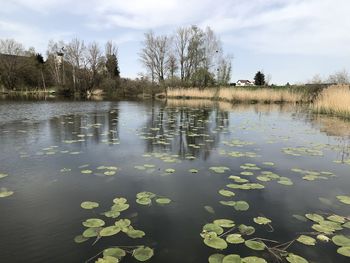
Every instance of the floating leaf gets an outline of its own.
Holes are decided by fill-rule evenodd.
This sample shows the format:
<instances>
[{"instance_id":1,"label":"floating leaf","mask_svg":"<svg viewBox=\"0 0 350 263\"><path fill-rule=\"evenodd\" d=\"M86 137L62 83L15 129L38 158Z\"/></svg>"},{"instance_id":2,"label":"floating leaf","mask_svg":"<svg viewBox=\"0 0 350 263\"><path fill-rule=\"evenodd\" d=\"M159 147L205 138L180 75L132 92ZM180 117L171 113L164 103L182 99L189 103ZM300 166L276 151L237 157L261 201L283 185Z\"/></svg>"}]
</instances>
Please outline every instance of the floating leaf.
<instances>
[{"instance_id":1,"label":"floating leaf","mask_svg":"<svg viewBox=\"0 0 350 263\"><path fill-rule=\"evenodd\" d=\"M94 172L91 170L82 170L81 173L84 174L90 174Z\"/></svg>"},{"instance_id":2,"label":"floating leaf","mask_svg":"<svg viewBox=\"0 0 350 263\"><path fill-rule=\"evenodd\" d=\"M209 256L208 261L210 263L222 263L222 261L225 256L226 255L220 254L211 254L213 255Z\"/></svg>"},{"instance_id":3,"label":"floating leaf","mask_svg":"<svg viewBox=\"0 0 350 263\"><path fill-rule=\"evenodd\" d=\"M105 222L103 220L96 218L93 218L85 220L82 224L86 227L92 228L97 227L101 227L105 225Z\"/></svg>"},{"instance_id":4,"label":"floating leaf","mask_svg":"<svg viewBox=\"0 0 350 263\"><path fill-rule=\"evenodd\" d=\"M319 234L319 236L318 234L316 238L321 241L327 242L331 239L330 238L322 234Z\"/></svg>"},{"instance_id":5,"label":"floating leaf","mask_svg":"<svg viewBox=\"0 0 350 263\"><path fill-rule=\"evenodd\" d=\"M94 227L92 228L88 228L83 232L82 236L86 238L89 238L98 236L99 232L101 228L97 227L98 228Z\"/></svg>"},{"instance_id":6,"label":"floating leaf","mask_svg":"<svg viewBox=\"0 0 350 263\"><path fill-rule=\"evenodd\" d=\"M120 232L121 228L117 226L109 226L104 228L100 231L99 235L103 237L107 236L111 236L116 234Z\"/></svg>"},{"instance_id":7,"label":"floating leaf","mask_svg":"<svg viewBox=\"0 0 350 263\"><path fill-rule=\"evenodd\" d=\"M219 174L224 173L227 171L231 169L227 167L223 167L223 166L221 167L210 167L209 169L214 172L217 173L221 173Z\"/></svg>"},{"instance_id":8,"label":"floating leaf","mask_svg":"<svg viewBox=\"0 0 350 263\"><path fill-rule=\"evenodd\" d=\"M299 215L295 214L294 216L293 214L293 217L300 221L305 222L307 222L307 218L301 215Z\"/></svg>"},{"instance_id":9,"label":"floating leaf","mask_svg":"<svg viewBox=\"0 0 350 263\"><path fill-rule=\"evenodd\" d=\"M227 244L225 240L221 238L217 237L209 237L204 239L204 243L208 246L217 249L222 250L227 248Z\"/></svg>"},{"instance_id":10,"label":"floating leaf","mask_svg":"<svg viewBox=\"0 0 350 263\"><path fill-rule=\"evenodd\" d=\"M239 255L234 254L230 254L230 255L225 256L223 259L222 263L241 263L241 259Z\"/></svg>"},{"instance_id":11,"label":"floating leaf","mask_svg":"<svg viewBox=\"0 0 350 263\"><path fill-rule=\"evenodd\" d=\"M227 243L236 244L244 243L246 241L242 238L241 234L230 234L226 237L226 241Z\"/></svg>"},{"instance_id":12,"label":"floating leaf","mask_svg":"<svg viewBox=\"0 0 350 263\"><path fill-rule=\"evenodd\" d=\"M247 226L243 224L239 225L238 229L241 234L244 235L253 235L251 234L255 233L255 228L251 226Z\"/></svg>"},{"instance_id":13,"label":"floating leaf","mask_svg":"<svg viewBox=\"0 0 350 263\"><path fill-rule=\"evenodd\" d=\"M345 217L337 215L330 215L332 216L328 216L327 219L334 222L341 223L345 223Z\"/></svg>"},{"instance_id":14,"label":"floating leaf","mask_svg":"<svg viewBox=\"0 0 350 263\"><path fill-rule=\"evenodd\" d=\"M235 226L235 225L234 221L227 219L218 219L213 221L214 224L219 226L222 227L227 228L231 228Z\"/></svg>"},{"instance_id":15,"label":"floating leaf","mask_svg":"<svg viewBox=\"0 0 350 263\"><path fill-rule=\"evenodd\" d=\"M250 248L254 250L263 250L267 247L266 246L262 241L246 240L248 241L245 241L245 245Z\"/></svg>"},{"instance_id":16,"label":"floating leaf","mask_svg":"<svg viewBox=\"0 0 350 263\"><path fill-rule=\"evenodd\" d=\"M158 204L163 204L161 205L168 204L171 202L171 199L162 197L163 198L157 198L156 201Z\"/></svg>"},{"instance_id":17,"label":"floating leaf","mask_svg":"<svg viewBox=\"0 0 350 263\"><path fill-rule=\"evenodd\" d=\"M338 246L350 246L350 238L347 237L343 235L335 235L332 239L333 243Z\"/></svg>"},{"instance_id":18,"label":"floating leaf","mask_svg":"<svg viewBox=\"0 0 350 263\"><path fill-rule=\"evenodd\" d=\"M215 232L218 235L222 234L224 231L222 227L218 225L213 223L210 223L203 226L203 231L211 232Z\"/></svg>"},{"instance_id":19,"label":"floating leaf","mask_svg":"<svg viewBox=\"0 0 350 263\"><path fill-rule=\"evenodd\" d=\"M117 263L120 261L116 258L111 256L105 256L102 258L98 258L98 260L94 263Z\"/></svg>"},{"instance_id":20,"label":"floating leaf","mask_svg":"<svg viewBox=\"0 0 350 263\"><path fill-rule=\"evenodd\" d=\"M337 249L337 253L347 257L350 257L350 246L344 246L346 247L341 247Z\"/></svg>"},{"instance_id":21,"label":"floating leaf","mask_svg":"<svg viewBox=\"0 0 350 263\"><path fill-rule=\"evenodd\" d=\"M8 176L8 174L2 173L0 173L0 179Z\"/></svg>"},{"instance_id":22,"label":"floating leaf","mask_svg":"<svg viewBox=\"0 0 350 263\"><path fill-rule=\"evenodd\" d=\"M81 207L84 209L91 209L99 207L99 204L96 202L89 201L85 201L81 203Z\"/></svg>"},{"instance_id":23,"label":"floating leaf","mask_svg":"<svg viewBox=\"0 0 350 263\"><path fill-rule=\"evenodd\" d=\"M316 244L316 239L313 238L305 235L302 235L300 236L296 239L297 241L306 245L312 246Z\"/></svg>"},{"instance_id":24,"label":"floating leaf","mask_svg":"<svg viewBox=\"0 0 350 263\"><path fill-rule=\"evenodd\" d=\"M336 196L339 201L345 204L346 204L350 205L350 196L340 195L338 196Z\"/></svg>"},{"instance_id":25,"label":"floating leaf","mask_svg":"<svg viewBox=\"0 0 350 263\"><path fill-rule=\"evenodd\" d=\"M126 252L122 249L117 247L115 248L109 248L104 250L103 252L103 256L110 256L120 259L126 255Z\"/></svg>"},{"instance_id":26,"label":"floating leaf","mask_svg":"<svg viewBox=\"0 0 350 263\"><path fill-rule=\"evenodd\" d=\"M189 172L194 173L198 173L198 170L196 169L190 169Z\"/></svg>"},{"instance_id":27,"label":"floating leaf","mask_svg":"<svg viewBox=\"0 0 350 263\"><path fill-rule=\"evenodd\" d=\"M305 217L313 221L318 223L319 222L323 221L324 220L323 216L316 214L306 214Z\"/></svg>"},{"instance_id":28,"label":"floating leaf","mask_svg":"<svg viewBox=\"0 0 350 263\"><path fill-rule=\"evenodd\" d=\"M291 254L290 252L286 258L287 261L291 263L308 263L308 261L302 257L292 253Z\"/></svg>"},{"instance_id":29,"label":"floating leaf","mask_svg":"<svg viewBox=\"0 0 350 263\"><path fill-rule=\"evenodd\" d=\"M115 204L113 205L111 210L118 212L124 211L128 209L129 208L129 204L123 203L117 203L119 204Z\"/></svg>"},{"instance_id":30,"label":"floating leaf","mask_svg":"<svg viewBox=\"0 0 350 263\"><path fill-rule=\"evenodd\" d=\"M227 197L231 197L235 196L235 193L231 191L223 189L219 190L219 193L224 196Z\"/></svg>"},{"instance_id":31,"label":"floating leaf","mask_svg":"<svg viewBox=\"0 0 350 263\"><path fill-rule=\"evenodd\" d=\"M0 198L2 198L10 196L14 194L14 193L13 191L9 191L5 188L1 188L0 191Z\"/></svg>"},{"instance_id":32,"label":"floating leaf","mask_svg":"<svg viewBox=\"0 0 350 263\"><path fill-rule=\"evenodd\" d=\"M234 208L238 211L245 211L249 209L249 204L245 201L236 201L236 204L235 202Z\"/></svg>"},{"instance_id":33,"label":"floating leaf","mask_svg":"<svg viewBox=\"0 0 350 263\"><path fill-rule=\"evenodd\" d=\"M151 258L154 254L153 249L152 249L148 247L141 246L134 250L132 256L139 261L145 261Z\"/></svg>"},{"instance_id":34,"label":"floating leaf","mask_svg":"<svg viewBox=\"0 0 350 263\"><path fill-rule=\"evenodd\" d=\"M74 242L78 243L82 243L88 240L89 238L83 236L83 235L79 235L74 238Z\"/></svg>"},{"instance_id":35,"label":"floating leaf","mask_svg":"<svg viewBox=\"0 0 350 263\"><path fill-rule=\"evenodd\" d=\"M141 237L145 236L145 232L140 230L136 230L131 228L130 227L126 233L129 237L134 238L143 238Z\"/></svg>"},{"instance_id":36,"label":"floating leaf","mask_svg":"<svg viewBox=\"0 0 350 263\"><path fill-rule=\"evenodd\" d=\"M150 205L152 201L150 198L146 197L144 197L136 199L136 201L138 204L145 205Z\"/></svg>"},{"instance_id":37,"label":"floating leaf","mask_svg":"<svg viewBox=\"0 0 350 263\"><path fill-rule=\"evenodd\" d=\"M271 223L271 220L265 217L257 217L253 219L255 223L262 225L265 225Z\"/></svg>"},{"instance_id":38,"label":"floating leaf","mask_svg":"<svg viewBox=\"0 0 350 263\"><path fill-rule=\"evenodd\" d=\"M267 263L267 261L265 259L253 256L249 256L251 257L246 257L242 259L242 263Z\"/></svg>"}]
</instances>

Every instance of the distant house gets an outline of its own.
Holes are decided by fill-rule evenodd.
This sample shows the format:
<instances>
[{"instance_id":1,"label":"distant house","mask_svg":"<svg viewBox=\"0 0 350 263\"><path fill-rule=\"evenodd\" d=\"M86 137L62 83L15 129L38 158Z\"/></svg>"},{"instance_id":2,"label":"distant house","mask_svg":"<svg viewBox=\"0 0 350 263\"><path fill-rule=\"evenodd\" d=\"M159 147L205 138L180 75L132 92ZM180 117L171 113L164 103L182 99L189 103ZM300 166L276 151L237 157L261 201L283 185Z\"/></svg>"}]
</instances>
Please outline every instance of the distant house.
<instances>
[{"instance_id":1,"label":"distant house","mask_svg":"<svg viewBox=\"0 0 350 263\"><path fill-rule=\"evenodd\" d=\"M249 80L238 80L236 84L236 86L254 86L254 83Z\"/></svg>"}]
</instances>

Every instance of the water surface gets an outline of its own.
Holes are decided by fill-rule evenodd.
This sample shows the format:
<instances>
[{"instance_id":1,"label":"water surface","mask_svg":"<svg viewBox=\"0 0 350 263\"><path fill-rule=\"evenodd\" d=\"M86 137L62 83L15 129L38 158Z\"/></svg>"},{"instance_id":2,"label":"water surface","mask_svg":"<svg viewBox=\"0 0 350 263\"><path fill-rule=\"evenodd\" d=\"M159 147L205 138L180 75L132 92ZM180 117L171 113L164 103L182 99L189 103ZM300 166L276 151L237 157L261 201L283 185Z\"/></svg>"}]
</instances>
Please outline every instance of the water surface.
<instances>
[{"instance_id":1,"label":"water surface","mask_svg":"<svg viewBox=\"0 0 350 263\"><path fill-rule=\"evenodd\" d=\"M228 248L221 252L205 245L200 234L204 225L222 217L234 220L237 226L243 224L254 226L257 232L247 238L265 238L283 243L295 239L302 233L314 232L311 221L303 222L297 220L292 216L296 214L317 213L326 216L332 214L350 216L350 206L339 202L337 195L350 195L349 135L350 127L348 122L329 117L309 114L302 109L286 105L233 105L223 103L170 101L166 102L104 101L4 101L0 102L0 173L8 173L7 177L0 179L0 186L15 192L10 197L0 198L0 224L1 228L0 245L0 262L84 262L109 246L123 246L144 245L153 248L155 254L148 262L160 263L169 262L196 263L207 262L210 254L219 253L261 257L270 262L276 261L267 251L254 251L241 244L237 245L229 244ZM129 218L135 228L142 230L147 234L142 239L132 239L122 233L101 239L95 244L93 238L78 245L73 239L84 231L83 221L92 217L104 218L100 213L108 211L115 197L125 197L130 205L129 209L122 212L120 218ZM305 257L310 262L349 262L349 258L336 254L337 246L330 242L317 241L316 246L308 246L295 242L287 251ZM149 191L173 200L169 205L161 206L154 203L150 206L142 206L135 202L136 194L143 191ZM229 189L226 185L234 182L229 175L235 175L263 185L264 189L252 190ZM264 182L257 179L263 170L291 179L293 185L282 185L275 180ZM303 174L292 172L293 168L319 172L326 171L335 175L310 181L303 179ZM249 205L248 211L236 211L233 207L221 205L222 200L245 200ZM99 202L100 206L94 212L82 209L79 205L86 200ZM272 220L271 227L256 224L252 218L264 216ZM105 175L99 166L112 166L118 168L116 175ZM217 192L221 189L231 190L235 193L235 197L224 197ZM215 173L209 168L222 166L230 168L223 173ZM246 163L255 164L260 170L247 170L241 167ZM137 262L130 255L121 262ZM136 169L145 164L155 165L144 170ZM209 213L204 206L211 206L216 213ZM345 228L338 233L349 235L350 230ZM105 219L107 224L112 224L116 219ZM251 171L254 175L241 175L245 171ZM319 201L320 197L327 199L329 204ZM92 170L91 174L83 174L83 170ZM175 169L173 173L165 172L168 168ZM197 169L199 173L191 173L189 169Z\"/></svg>"}]
</instances>

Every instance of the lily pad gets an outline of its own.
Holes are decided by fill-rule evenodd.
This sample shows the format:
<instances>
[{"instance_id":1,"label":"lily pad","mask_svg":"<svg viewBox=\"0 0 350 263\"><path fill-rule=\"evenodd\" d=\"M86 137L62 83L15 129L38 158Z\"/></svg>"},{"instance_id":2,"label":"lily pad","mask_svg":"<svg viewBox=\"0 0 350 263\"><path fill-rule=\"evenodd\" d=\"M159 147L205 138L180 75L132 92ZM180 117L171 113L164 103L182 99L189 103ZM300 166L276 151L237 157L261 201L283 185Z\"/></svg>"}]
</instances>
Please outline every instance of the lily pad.
<instances>
[{"instance_id":1,"label":"lily pad","mask_svg":"<svg viewBox=\"0 0 350 263\"><path fill-rule=\"evenodd\" d=\"M340 195L338 196L336 196L339 201L345 204L346 204L350 205L350 196Z\"/></svg>"},{"instance_id":2,"label":"lily pad","mask_svg":"<svg viewBox=\"0 0 350 263\"><path fill-rule=\"evenodd\" d=\"M134 250L132 256L139 261L146 261L151 258L154 254L153 249L152 249L148 247L141 246Z\"/></svg>"},{"instance_id":3,"label":"lily pad","mask_svg":"<svg viewBox=\"0 0 350 263\"><path fill-rule=\"evenodd\" d=\"M93 209L99 207L99 204L96 202L89 201L85 201L81 203L81 207L84 209Z\"/></svg>"},{"instance_id":4,"label":"lily pad","mask_svg":"<svg viewBox=\"0 0 350 263\"><path fill-rule=\"evenodd\" d=\"M204 243L208 246L217 249L222 250L227 248L227 244L225 240L219 237L209 237L211 238L206 238L204 239Z\"/></svg>"},{"instance_id":5,"label":"lily pad","mask_svg":"<svg viewBox=\"0 0 350 263\"><path fill-rule=\"evenodd\" d=\"M238 255L234 254L230 254L230 255L225 256L223 259L222 263L241 263L241 257Z\"/></svg>"},{"instance_id":6,"label":"lily pad","mask_svg":"<svg viewBox=\"0 0 350 263\"><path fill-rule=\"evenodd\" d=\"M238 211L245 211L249 209L249 204L245 201L236 201L236 204L235 202L234 208Z\"/></svg>"},{"instance_id":7,"label":"lily pad","mask_svg":"<svg viewBox=\"0 0 350 263\"><path fill-rule=\"evenodd\" d=\"M333 243L338 246L350 246L350 238L347 237L343 235L335 235L332 239Z\"/></svg>"},{"instance_id":8,"label":"lily pad","mask_svg":"<svg viewBox=\"0 0 350 263\"><path fill-rule=\"evenodd\" d=\"M109 226L104 228L100 231L99 235L103 237L110 236L114 235L120 232L121 228L117 226Z\"/></svg>"},{"instance_id":9,"label":"lily pad","mask_svg":"<svg viewBox=\"0 0 350 263\"><path fill-rule=\"evenodd\" d=\"M231 191L223 189L221 189L220 191L219 189L219 194L221 194L223 196L227 197L231 197L235 196L235 193Z\"/></svg>"},{"instance_id":10,"label":"lily pad","mask_svg":"<svg viewBox=\"0 0 350 263\"><path fill-rule=\"evenodd\" d=\"M248 256L250 257L246 257L242 259L242 263L267 263L267 261L265 259L254 256Z\"/></svg>"},{"instance_id":11,"label":"lily pad","mask_svg":"<svg viewBox=\"0 0 350 263\"><path fill-rule=\"evenodd\" d=\"M266 245L261 241L247 240L246 242L245 240L245 245L250 248L254 250L256 250L260 251L265 249L266 247Z\"/></svg>"},{"instance_id":12,"label":"lily pad","mask_svg":"<svg viewBox=\"0 0 350 263\"><path fill-rule=\"evenodd\" d=\"M227 228L231 228L235 226L235 225L234 221L227 219L218 219L213 221L214 224L219 226L222 227Z\"/></svg>"},{"instance_id":13,"label":"lily pad","mask_svg":"<svg viewBox=\"0 0 350 263\"><path fill-rule=\"evenodd\" d=\"M262 225L264 225L268 224L272 222L271 220L265 217L257 217L253 219L255 223Z\"/></svg>"},{"instance_id":14,"label":"lily pad","mask_svg":"<svg viewBox=\"0 0 350 263\"><path fill-rule=\"evenodd\" d=\"M126 255L126 252L122 249L117 247L115 248L109 248L104 250L103 252L103 256L110 256L120 259Z\"/></svg>"},{"instance_id":15,"label":"lily pad","mask_svg":"<svg viewBox=\"0 0 350 263\"><path fill-rule=\"evenodd\" d=\"M10 196L14 194L14 193L13 191L9 191L5 188L1 188L0 191L0 198L2 198Z\"/></svg>"},{"instance_id":16,"label":"lily pad","mask_svg":"<svg viewBox=\"0 0 350 263\"><path fill-rule=\"evenodd\" d=\"M163 204L161 205L168 204L171 202L171 199L162 197L163 198L157 198L156 201L158 204Z\"/></svg>"},{"instance_id":17,"label":"lily pad","mask_svg":"<svg viewBox=\"0 0 350 263\"><path fill-rule=\"evenodd\" d=\"M215 232L218 235L222 234L224 231L222 227L218 225L213 223L210 223L203 226L203 231L211 232Z\"/></svg>"},{"instance_id":18,"label":"lily pad","mask_svg":"<svg viewBox=\"0 0 350 263\"><path fill-rule=\"evenodd\" d=\"M239 225L238 229L241 234L244 235L251 235L255 233L255 228L251 226L247 226L243 224L242 224L240 225Z\"/></svg>"},{"instance_id":19,"label":"lily pad","mask_svg":"<svg viewBox=\"0 0 350 263\"><path fill-rule=\"evenodd\" d=\"M302 257L292 253L291 254L290 252L286 258L287 261L291 263L308 263L308 261Z\"/></svg>"},{"instance_id":20,"label":"lily pad","mask_svg":"<svg viewBox=\"0 0 350 263\"><path fill-rule=\"evenodd\" d=\"M211 254L213 255L209 256L208 261L210 263L222 263L223 258L224 260L225 255L221 254Z\"/></svg>"},{"instance_id":21,"label":"lily pad","mask_svg":"<svg viewBox=\"0 0 350 263\"><path fill-rule=\"evenodd\" d=\"M240 234L229 234L226 238L226 242L232 244L237 244L244 243L245 241L242 237L242 235Z\"/></svg>"},{"instance_id":22,"label":"lily pad","mask_svg":"<svg viewBox=\"0 0 350 263\"><path fill-rule=\"evenodd\" d=\"M296 239L297 241L306 245L312 246L316 244L316 239L313 238L305 235L302 235L300 236Z\"/></svg>"},{"instance_id":23,"label":"lily pad","mask_svg":"<svg viewBox=\"0 0 350 263\"><path fill-rule=\"evenodd\" d=\"M83 236L83 235L79 235L75 237L74 240L75 243L82 243L90 239L86 237Z\"/></svg>"},{"instance_id":24,"label":"lily pad","mask_svg":"<svg viewBox=\"0 0 350 263\"><path fill-rule=\"evenodd\" d=\"M341 247L337 249L337 253L347 257L350 257L350 246L343 246L345 247Z\"/></svg>"},{"instance_id":25,"label":"lily pad","mask_svg":"<svg viewBox=\"0 0 350 263\"><path fill-rule=\"evenodd\" d=\"M83 232L82 236L85 238L89 238L98 236L99 232L101 228L97 227L98 228L93 227L95 228L88 228Z\"/></svg>"},{"instance_id":26,"label":"lily pad","mask_svg":"<svg viewBox=\"0 0 350 263\"><path fill-rule=\"evenodd\" d=\"M85 227L93 228L96 227L101 227L105 225L105 222L103 220L96 218L91 218L86 220L82 223Z\"/></svg>"}]
</instances>

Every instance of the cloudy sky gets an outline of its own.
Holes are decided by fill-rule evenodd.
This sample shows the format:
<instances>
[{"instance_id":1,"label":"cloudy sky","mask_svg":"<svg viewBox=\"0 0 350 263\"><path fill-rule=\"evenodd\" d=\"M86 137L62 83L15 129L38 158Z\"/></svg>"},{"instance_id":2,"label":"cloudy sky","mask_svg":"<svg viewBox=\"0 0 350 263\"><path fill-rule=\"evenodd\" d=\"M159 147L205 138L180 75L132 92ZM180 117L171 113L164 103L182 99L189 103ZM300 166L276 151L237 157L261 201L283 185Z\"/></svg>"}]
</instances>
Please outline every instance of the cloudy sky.
<instances>
[{"instance_id":1,"label":"cloudy sky","mask_svg":"<svg viewBox=\"0 0 350 263\"><path fill-rule=\"evenodd\" d=\"M270 75L273 83L294 83L306 81L318 73L323 77L342 69L350 70L350 0L187 0L21 0L0 0L0 38L13 38L22 43L27 47L33 46L39 52L45 53L49 39L68 41L75 37L90 41L95 40L103 45L106 40L113 40L118 44L121 73L126 77L136 77L138 73L143 71L138 59L143 33L151 29L158 33L171 33L179 26L197 25L203 27L210 26L221 38L225 52L234 55L232 81L239 79L252 79L256 70L261 70Z\"/></svg>"}]
</instances>

